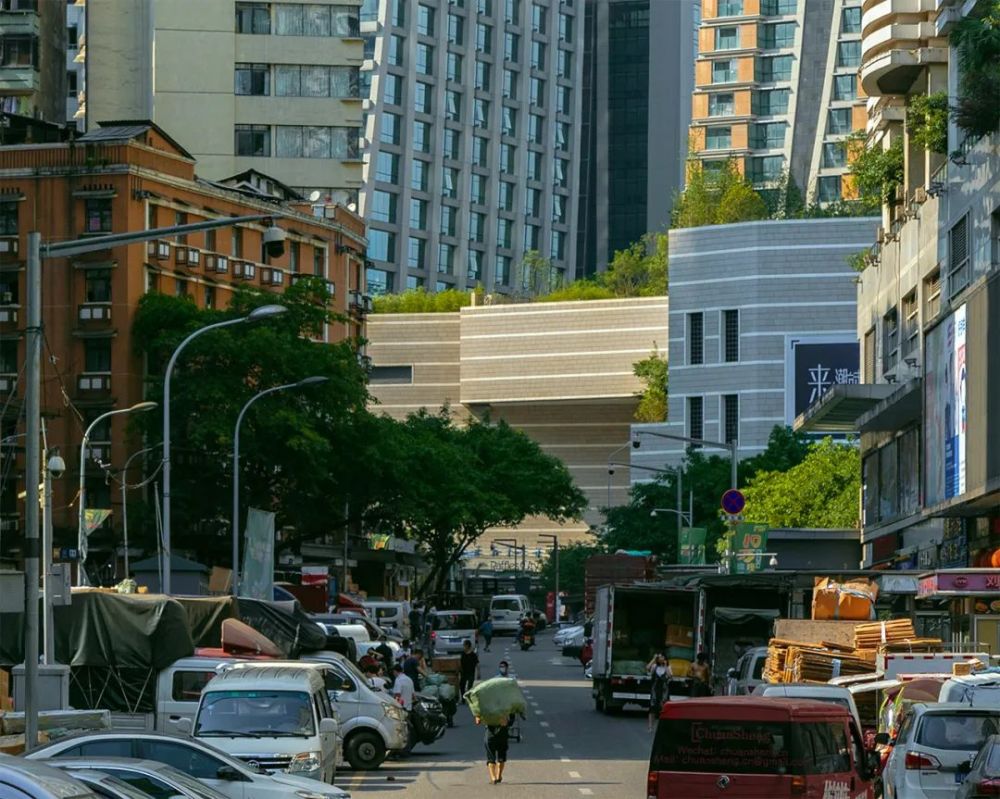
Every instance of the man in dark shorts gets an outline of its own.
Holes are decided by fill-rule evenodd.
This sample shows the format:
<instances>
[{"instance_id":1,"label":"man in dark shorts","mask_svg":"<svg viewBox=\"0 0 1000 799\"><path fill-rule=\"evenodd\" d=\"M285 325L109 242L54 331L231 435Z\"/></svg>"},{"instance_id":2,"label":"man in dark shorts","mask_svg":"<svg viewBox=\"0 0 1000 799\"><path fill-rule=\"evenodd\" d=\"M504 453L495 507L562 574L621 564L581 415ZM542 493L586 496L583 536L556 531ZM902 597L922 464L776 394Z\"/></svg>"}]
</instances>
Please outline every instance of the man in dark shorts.
<instances>
[{"instance_id":1,"label":"man in dark shorts","mask_svg":"<svg viewBox=\"0 0 1000 799\"><path fill-rule=\"evenodd\" d=\"M473 686L475 682L480 676L480 667L478 655L473 649L471 641L467 640L463 642L463 651L460 657L460 684L459 689L460 701L464 704L465 701L464 696Z\"/></svg>"},{"instance_id":2,"label":"man in dark shorts","mask_svg":"<svg viewBox=\"0 0 1000 799\"><path fill-rule=\"evenodd\" d=\"M509 739L509 731L508 722L504 721L498 726L487 725L485 735L485 746L487 758L487 766L491 784L501 784L508 753ZM476 717L476 725L481 724L481 719Z\"/></svg>"}]
</instances>

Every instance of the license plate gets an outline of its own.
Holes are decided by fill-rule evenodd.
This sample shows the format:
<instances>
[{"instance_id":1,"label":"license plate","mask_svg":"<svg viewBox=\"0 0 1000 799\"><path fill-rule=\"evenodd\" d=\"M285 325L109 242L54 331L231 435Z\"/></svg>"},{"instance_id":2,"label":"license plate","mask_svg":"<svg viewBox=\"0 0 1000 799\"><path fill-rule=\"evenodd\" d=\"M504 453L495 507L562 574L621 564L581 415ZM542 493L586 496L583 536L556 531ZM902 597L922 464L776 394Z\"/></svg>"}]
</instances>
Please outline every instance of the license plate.
<instances>
[{"instance_id":1,"label":"license plate","mask_svg":"<svg viewBox=\"0 0 1000 799\"><path fill-rule=\"evenodd\" d=\"M967 775L962 772L955 772L955 782L959 784L963 783Z\"/></svg>"}]
</instances>

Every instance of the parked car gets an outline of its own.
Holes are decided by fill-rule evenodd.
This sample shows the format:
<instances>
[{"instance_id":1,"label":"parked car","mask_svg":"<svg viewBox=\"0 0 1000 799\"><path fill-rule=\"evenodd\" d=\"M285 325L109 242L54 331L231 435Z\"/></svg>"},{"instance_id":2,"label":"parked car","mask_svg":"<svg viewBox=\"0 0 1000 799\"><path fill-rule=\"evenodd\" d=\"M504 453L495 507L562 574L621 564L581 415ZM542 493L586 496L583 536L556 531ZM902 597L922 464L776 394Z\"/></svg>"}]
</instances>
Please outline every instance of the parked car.
<instances>
[{"instance_id":1,"label":"parked car","mask_svg":"<svg viewBox=\"0 0 1000 799\"><path fill-rule=\"evenodd\" d=\"M77 780L89 788L102 799L153 799L149 794L118 778L100 771L82 770L65 772L71 777Z\"/></svg>"},{"instance_id":2,"label":"parked car","mask_svg":"<svg viewBox=\"0 0 1000 799\"><path fill-rule=\"evenodd\" d=\"M366 610L374 619L376 624L383 629L392 629L399 633L402 637L407 638L411 636L412 632L409 628L409 614L411 607L409 602L395 601L376 599L370 599L363 603Z\"/></svg>"},{"instance_id":3,"label":"parked car","mask_svg":"<svg viewBox=\"0 0 1000 799\"><path fill-rule=\"evenodd\" d=\"M974 759L969 765L969 769L954 799L982 799L1000 796L1000 735L994 735L989 737ZM966 770L960 767L961 772Z\"/></svg>"},{"instance_id":4,"label":"parked car","mask_svg":"<svg viewBox=\"0 0 1000 799\"><path fill-rule=\"evenodd\" d=\"M34 762L13 756L0 754L0 795L14 797L21 799L100 799L97 795L87 786L65 773L46 764Z\"/></svg>"},{"instance_id":5,"label":"parked car","mask_svg":"<svg viewBox=\"0 0 1000 799\"><path fill-rule=\"evenodd\" d=\"M846 708L851 714L859 730L864 730L855 700L850 690L844 687L810 683L782 683L780 684L760 684L754 688L752 695L759 696L822 701L836 704Z\"/></svg>"},{"instance_id":6,"label":"parked car","mask_svg":"<svg viewBox=\"0 0 1000 799\"><path fill-rule=\"evenodd\" d=\"M526 595L516 594L509 595L498 595L491 598L489 613L493 623L494 633L498 635L503 632L516 634L519 630L521 618L531 609Z\"/></svg>"},{"instance_id":7,"label":"parked car","mask_svg":"<svg viewBox=\"0 0 1000 799\"><path fill-rule=\"evenodd\" d=\"M342 610L336 613L318 614L313 618L325 625L359 625L365 628L368 634L368 640L377 641L383 633L390 642L400 643L403 639L402 632L390 626L382 626L376 623L359 611Z\"/></svg>"},{"instance_id":8,"label":"parked car","mask_svg":"<svg viewBox=\"0 0 1000 799\"><path fill-rule=\"evenodd\" d=\"M560 648L564 646L569 642L578 638L582 646L584 631L583 625L572 625L560 629L553 635L553 642L556 647Z\"/></svg>"},{"instance_id":9,"label":"parked car","mask_svg":"<svg viewBox=\"0 0 1000 799\"><path fill-rule=\"evenodd\" d=\"M464 641L468 640L476 644L477 636L478 618L474 610L438 610L429 615L430 629L426 646L431 655L442 654L462 653Z\"/></svg>"},{"instance_id":10,"label":"parked car","mask_svg":"<svg viewBox=\"0 0 1000 799\"><path fill-rule=\"evenodd\" d=\"M763 684L763 672L767 655L767 647L756 647L744 653L737 662L736 666L727 672L726 695L747 695L753 692L757 686Z\"/></svg>"},{"instance_id":11,"label":"parked car","mask_svg":"<svg viewBox=\"0 0 1000 799\"><path fill-rule=\"evenodd\" d=\"M155 799L226 799L225 795L199 780L172 767L157 761L107 757L75 758L60 758L49 762L51 766L71 774L83 771L93 771L115 777Z\"/></svg>"},{"instance_id":12,"label":"parked car","mask_svg":"<svg viewBox=\"0 0 1000 799\"><path fill-rule=\"evenodd\" d=\"M280 772L270 774L257 767L252 766L202 741L186 736L177 736L154 732L131 731L127 732L110 730L84 733L60 739L31 751L26 757L35 760L114 757L156 761L169 765L214 788L231 799L282 799L294 791L302 798L302 791L310 792L312 799L344 799L348 794L340 788L321 785L314 780Z\"/></svg>"},{"instance_id":13,"label":"parked car","mask_svg":"<svg viewBox=\"0 0 1000 799\"><path fill-rule=\"evenodd\" d=\"M885 799L951 799L955 794L957 785L965 780L965 771L959 767L975 757L990 736L1000 732L1000 710L973 708L967 705L951 703L917 703L912 706L897 736L883 775Z\"/></svg>"}]
</instances>

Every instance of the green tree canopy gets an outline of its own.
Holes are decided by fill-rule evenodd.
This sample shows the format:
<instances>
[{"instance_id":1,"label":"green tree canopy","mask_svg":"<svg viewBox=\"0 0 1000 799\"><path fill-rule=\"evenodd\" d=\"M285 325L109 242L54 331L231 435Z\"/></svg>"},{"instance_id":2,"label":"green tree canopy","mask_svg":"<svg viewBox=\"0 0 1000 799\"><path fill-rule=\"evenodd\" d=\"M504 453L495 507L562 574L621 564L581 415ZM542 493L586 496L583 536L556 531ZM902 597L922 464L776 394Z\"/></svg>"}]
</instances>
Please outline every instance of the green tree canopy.
<instances>
[{"instance_id":1,"label":"green tree canopy","mask_svg":"<svg viewBox=\"0 0 1000 799\"><path fill-rule=\"evenodd\" d=\"M373 299L375 313L433 313L456 312L472 303L471 292L452 289L432 293L428 293L425 289L419 288L396 294L388 294L377 296Z\"/></svg>"},{"instance_id":2,"label":"green tree canopy","mask_svg":"<svg viewBox=\"0 0 1000 799\"><path fill-rule=\"evenodd\" d=\"M633 364L633 373L644 382L645 388L634 415L636 420L642 422L662 422L667 420L668 406L667 388L668 374L667 358L654 351L650 356Z\"/></svg>"},{"instance_id":3,"label":"green tree canopy","mask_svg":"<svg viewBox=\"0 0 1000 799\"><path fill-rule=\"evenodd\" d=\"M903 185L904 177L904 156L902 139L898 139L888 148L867 145L865 134L861 132L850 137L848 146L853 158L850 171L854 177L859 196L861 200L872 205L891 204L896 202L896 188Z\"/></svg>"},{"instance_id":4,"label":"green tree canopy","mask_svg":"<svg viewBox=\"0 0 1000 799\"><path fill-rule=\"evenodd\" d=\"M752 184L739 171L735 161L731 159L725 163L721 169L706 171L700 161L690 161L686 187L675 199L673 215L673 227L683 228L767 219L770 215L768 207L762 196L754 190Z\"/></svg>"},{"instance_id":5,"label":"green tree canopy","mask_svg":"<svg viewBox=\"0 0 1000 799\"><path fill-rule=\"evenodd\" d=\"M859 506L861 466L859 450L851 444L838 444L828 438L811 446L805 458L798 464L772 470L758 471L744 490L747 502L745 514L748 521L767 524L773 527L840 528L855 529L859 527Z\"/></svg>"},{"instance_id":6,"label":"green tree canopy","mask_svg":"<svg viewBox=\"0 0 1000 799\"><path fill-rule=\"evenodd\" d=\"M965 16L955 25L950 38L957 51L961 70L957 101L954 111L955 122L970 136L983 136L996 132L1000 123L1000 0L990 0L979 4L978 13Z\"/></svg>"},{"instance_id":7,"label":"green tree canopy","mask_svg":"<svg viewBox=\"0 0 1000 799\"><path fill-rule=\"evenodd\" d=\"M590 543L577 542L559 548L559 590L571 597L580 597L584 594L585 568L586 561L592 556L603 553L604 549L596 542ZM540 581L545 590L555 590L555 558L551 549L542 564L540 571Z\"/></svg>"}]
</instances>

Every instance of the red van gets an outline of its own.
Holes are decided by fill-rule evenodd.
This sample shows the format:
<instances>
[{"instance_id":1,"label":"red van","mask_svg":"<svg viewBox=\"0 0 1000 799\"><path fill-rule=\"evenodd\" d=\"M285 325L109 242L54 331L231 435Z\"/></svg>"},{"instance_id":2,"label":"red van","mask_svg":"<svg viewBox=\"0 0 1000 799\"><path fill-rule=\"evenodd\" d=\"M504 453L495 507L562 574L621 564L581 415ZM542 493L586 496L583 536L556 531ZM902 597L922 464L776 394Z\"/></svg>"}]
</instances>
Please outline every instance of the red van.
<instances>
[{"instance_id":1,"label":"red van","mask_svg":"<svg viewBox=\"0 0 1000 799\"><path fill-rule=\"evenodd\" d=\"M873 799L878 756L865 750L860 732L847 708L826 702L752 696L694 699L664 704L652 749L647 782L647 799L787 799Z\"/></svg>"}]
</instances>

